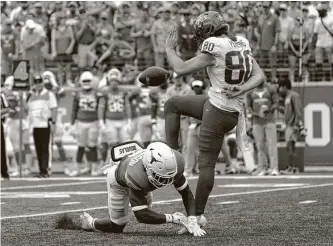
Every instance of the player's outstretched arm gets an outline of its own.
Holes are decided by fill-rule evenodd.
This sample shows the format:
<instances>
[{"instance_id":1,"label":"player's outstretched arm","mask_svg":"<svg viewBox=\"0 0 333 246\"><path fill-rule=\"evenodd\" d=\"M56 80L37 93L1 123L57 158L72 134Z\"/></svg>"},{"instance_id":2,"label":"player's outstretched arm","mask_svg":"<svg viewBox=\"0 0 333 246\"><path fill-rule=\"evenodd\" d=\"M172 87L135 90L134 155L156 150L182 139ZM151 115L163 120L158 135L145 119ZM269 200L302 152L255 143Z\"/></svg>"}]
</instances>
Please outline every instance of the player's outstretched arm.
<instances>
[{"instance_id":1,"label":"player's outstretched arm","mask_svg":"<svg viewBox=\"0 0 333 246\"><path fill-rule=\"evenodd\" d=\"M161 214L153 211L149 208L150 206L146 198L147 193L137 190L130 188L129 195L129 199L135 216L138 221L138 222L146 224L157 224L172 223L176 224L183 225L185 226L187 222L187 218L184 214L180 213L166 214Z\"/></svg>"},{"instance_id":2,"label":"player's outstretched arm","mask_svg":"<svg viewBox=\"0 0 333 246\"><path fill-rule=\"evenodd\" d=\"M233 91L228 92L227 94L229 98L233 98L243 94L255 88L264 82L265 76L263 72L254 58L253 60L253 66L250 78L244 83L243 84L239 86L235 86Z\"/></svg>"},{"instance_id":3,"label":"player's outstretched arm","mask_svg":"<svg viewBox=\"0 0 333 246\"><path fill-rule=\"evenodd\" d=\"M206 53L200 53L196 56L189 60L185 61L184 61L177 55L176 50L178 38L178 34L177 29L173 29L170 33L167 39L166 44L166 51L168 59L170 65L174 70L177 75L177 77L183 77L199 71L200 70L210 66L214 66L216 63L216 61L213 55Z\"/></svg>"}]
</instances>

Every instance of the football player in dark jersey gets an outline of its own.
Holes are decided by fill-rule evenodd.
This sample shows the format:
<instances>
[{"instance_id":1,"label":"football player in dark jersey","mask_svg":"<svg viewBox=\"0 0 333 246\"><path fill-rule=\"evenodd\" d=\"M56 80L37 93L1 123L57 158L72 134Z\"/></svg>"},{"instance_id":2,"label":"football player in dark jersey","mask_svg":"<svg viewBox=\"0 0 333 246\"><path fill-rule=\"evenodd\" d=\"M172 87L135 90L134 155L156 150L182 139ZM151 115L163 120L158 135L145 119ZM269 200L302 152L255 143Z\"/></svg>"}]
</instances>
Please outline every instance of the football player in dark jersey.
<instances>
[{"instance_id":1,"label":"football player in dark jersey","mask_svg":"<svg viewBox=\"0 0 333 246\"><path fill-rule=\"evenodd\" d=\"M78 143L78 149L76 157L76 166L74 170L70 174L70 176L78 176L81 172L81 174L89 172L94 176L96 176L100 174L99 166L97 162L98 160L97 146L98 140L98 104L101 94L95 91L92 87L92 83L94 78L92 73L88 71L84 71L81 75L79 79L80 87L81 87L79 91L75 92L74 97L71 122L73 126L75 122L77 145ZM87 161L89 162L89 166L81 170L81 165L84 153L86 153Z\"/></svg>"},{"instance_id":2,"label":"football player in dark jersey","mask_svg":"<svg viewBox=\"0 0 333 246\"><path fill-rule=\"evenodd\" d=\"M177 151L173 150L165 144L161 142L153 142L146 149L142 149L135 151L131 154L124 157L118 165L114 165L108 169L107 174L108 204L109 216L102 219L94 218L87 213L80 216L82 229L90 231L99 231L113 233L122 233L125 226L129 221L128 214L128 208L130 203L136 218L140 223L153 224L173 223L185 226L189 232L196 236L201 236L205 235L205 231L201 229L195 216L194 199L193 195L189 187L187 180L183 174L184 170L184 160L181 154ZM152 204L152 192L170 185L174 185L175 189L179 192L182 198L188 217L181 213L165 214L158 213L151 210Z\"/></svg>"}]
</instances>

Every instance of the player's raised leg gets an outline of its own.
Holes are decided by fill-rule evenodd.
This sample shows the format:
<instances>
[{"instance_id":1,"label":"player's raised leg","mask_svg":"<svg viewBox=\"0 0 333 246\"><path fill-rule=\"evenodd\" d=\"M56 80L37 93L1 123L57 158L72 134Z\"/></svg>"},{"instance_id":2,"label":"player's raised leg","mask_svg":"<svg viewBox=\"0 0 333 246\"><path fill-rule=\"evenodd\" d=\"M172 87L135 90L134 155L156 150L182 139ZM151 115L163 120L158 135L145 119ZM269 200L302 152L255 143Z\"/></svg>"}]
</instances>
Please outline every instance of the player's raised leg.
<instances>
[{"instance_id":1,"label":"player's raised leg","mask_svg":"<svg viewBox=\"0 0 333 246\"><path fill-rule=\"evenodd\" d=\"M174 149L179 149L179 142L180 120L180 116L183 115L189 116L201 120L202 118L204 105L208 98L204 95L193 95L189 96L181 97L179 96L173 97L167 100L164 106L165 116L165 122L166 140L169 146Z\"/></svg>"}]
</instances>

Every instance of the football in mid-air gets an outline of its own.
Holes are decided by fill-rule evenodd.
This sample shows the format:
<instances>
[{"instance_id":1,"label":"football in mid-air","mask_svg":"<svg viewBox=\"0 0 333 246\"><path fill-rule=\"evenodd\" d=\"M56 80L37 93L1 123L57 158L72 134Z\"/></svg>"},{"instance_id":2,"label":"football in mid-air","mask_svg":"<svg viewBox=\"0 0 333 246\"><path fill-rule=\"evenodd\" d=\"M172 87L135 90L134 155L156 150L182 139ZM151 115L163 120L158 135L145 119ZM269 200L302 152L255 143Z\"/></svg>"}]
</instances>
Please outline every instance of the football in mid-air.
<instances>
[{"instance_id":1,"label":"football in mid-air","mask_svg":"<svg viewBox=\"0 0 333 246\"><path fill-rule=\"evenodd\" d=\"M152 66L154 67L150 67L143 71L139 76L138 80L143 84L147 86L158 86L163 84L169 79L172 74L172 73L160 67Z\"/></svg>"}]
</instances>

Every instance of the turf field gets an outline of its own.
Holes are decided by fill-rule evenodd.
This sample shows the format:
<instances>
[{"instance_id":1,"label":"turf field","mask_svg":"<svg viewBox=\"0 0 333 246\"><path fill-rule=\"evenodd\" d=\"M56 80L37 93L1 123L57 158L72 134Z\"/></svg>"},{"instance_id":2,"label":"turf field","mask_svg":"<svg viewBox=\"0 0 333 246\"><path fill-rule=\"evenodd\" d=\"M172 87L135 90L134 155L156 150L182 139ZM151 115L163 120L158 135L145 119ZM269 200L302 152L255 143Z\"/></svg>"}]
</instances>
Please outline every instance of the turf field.
<instances>
[{"instance_id":1,"label":"turf field","mask_svg":"<svg viewBox=\"0 0 333 246\"><path fill-rule=\"evenodd\" d=\"M209 200L206 210L206 217L209 224L205 227L207 235L200 238L195 238L189 235L176 235L177 230L181 228L171 224L154 226L150 225L139 224L130 211L130 223L126 226L124 234L107 234L95 232L86 232L67 225L71 229L55 229L60 224L66 227L66 223L56 223L65 213L77 223L79 215L84 211L88 211L92 216L101 218L108 215L106 185L103 178L91 178L85 177L77 178L53 177L48 179L24 178L19 178L1 182L1 245L31 245L35 246L68 245L174 245L191 246L204 245L208 246L217 245L265 245L269 246L282 245L333 245L333 175L308 175L295 176L262 177L240 176L217 176L214 189ZM184 212L183 205L177 192L170 187L154 193L154 210L165 213ZM189 183L194 191L197 181L197 177L191 177Z\"/></svg>"}]
</instances>

